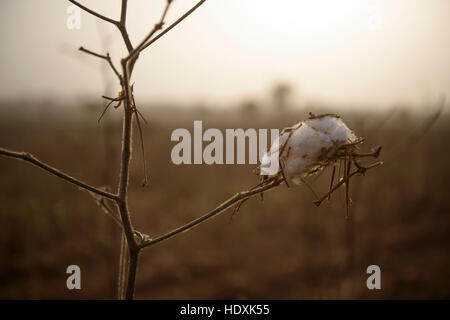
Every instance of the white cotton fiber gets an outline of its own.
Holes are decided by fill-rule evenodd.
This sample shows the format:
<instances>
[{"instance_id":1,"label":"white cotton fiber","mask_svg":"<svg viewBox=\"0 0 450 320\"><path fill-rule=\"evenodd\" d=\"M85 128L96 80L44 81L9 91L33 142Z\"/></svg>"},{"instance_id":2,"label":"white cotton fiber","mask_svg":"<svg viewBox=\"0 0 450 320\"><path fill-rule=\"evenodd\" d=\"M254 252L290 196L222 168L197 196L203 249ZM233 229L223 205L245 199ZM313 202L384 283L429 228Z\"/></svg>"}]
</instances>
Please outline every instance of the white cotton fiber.
<instances>
[{"instance_id":1,"label":"white cotton fiber","mask_svg":"<svg viewBox=\"0 0 450 320\"><path fill-rule=\"evenodd\" d=\"M262 158L260 170L260 174L271 176L278 174L283 170L284 175L286 178L298 183L303 175L315 167L326 165L329 157L333 156L339 146L356 141L357 137L353 133L338 116L332 115L324 115L310 118L284 130L279 139L275 140L270 149ZM282 168L277 167L276 171L272 170L274 161L278 162L279 153L280 156Z\"/></svg>"}]
</instances>

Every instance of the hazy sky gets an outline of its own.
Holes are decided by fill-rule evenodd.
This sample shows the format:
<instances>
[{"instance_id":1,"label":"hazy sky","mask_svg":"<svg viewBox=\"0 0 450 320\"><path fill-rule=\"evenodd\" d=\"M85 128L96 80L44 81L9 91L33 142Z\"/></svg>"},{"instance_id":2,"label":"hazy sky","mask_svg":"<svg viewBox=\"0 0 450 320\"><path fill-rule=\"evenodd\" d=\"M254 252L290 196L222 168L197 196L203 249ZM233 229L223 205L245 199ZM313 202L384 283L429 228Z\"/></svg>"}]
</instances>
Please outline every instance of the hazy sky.
<instances>
[{"instance_id":1,"label":"hazy sky","mask_svg":"<svg viewBox=\"0 0 450 320\"><path fill-rule=\"evenodd\" d=\"M244 99L267 101L272 84L277 81L288 81L295 89L295 102L319 101L340 104L364 104L387 106L397 103L417 104L436 101L441 93L450 94L450 0L357 0L353 1L323 0L208 0L193 15L142 54L134 73L136 97L148 101L170 101L186 105L203 102L215 106L233 105ZM110 51L117 64L125 52L120 36L115 28L82 12L80 30L70 30L66 27L68 0L2 0L0 4L0 26L2 41L0 57L0 97L9 99L17 97L42 98L49 94L73 101L85 97L98 97L106 92L103 63L76 51L80 45L98 52ZM130 0L128 19L129 31L134 45L150 30L160 13L166 0ZM119 18L120 0L85 0L81 2L113 18ZM168 22L173 21L196 2L188 0L176 0L168 16ZM108 94L118 91L115 82Z\"/></svg>"}]
</instances>

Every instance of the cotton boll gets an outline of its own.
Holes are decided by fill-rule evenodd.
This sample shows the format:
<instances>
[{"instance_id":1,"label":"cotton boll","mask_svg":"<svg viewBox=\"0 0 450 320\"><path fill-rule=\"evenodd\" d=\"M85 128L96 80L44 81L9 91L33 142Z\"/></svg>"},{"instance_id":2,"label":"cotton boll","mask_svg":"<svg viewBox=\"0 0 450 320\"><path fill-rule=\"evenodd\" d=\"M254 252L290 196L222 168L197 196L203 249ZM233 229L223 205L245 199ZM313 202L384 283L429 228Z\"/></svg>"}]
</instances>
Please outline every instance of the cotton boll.
<instances>
[{"instance_id":1,"label":"cotton boll","mask_svg":"<svg viewBox=\"0 0 450 320\"><path fill-rule=\"evenodd\" d=\"M314 156L322 146L330 147L332 143L330 139L327 135L320 131L315 130L311 127L305 122L305 123L291 134L291 136L287 142L285 149L290 150L288 155L304 157L306 154L307 158L314 158Z\"/></svg>"},{"instance_id":2,"label":"cotton boll","mask_svg":"<svg viewBox=\"0 0 450 320\"><path fill-rule=\"evenodd\" d=\"M287 143L281 158L284 164L284 173L287 178L291 178L306 171L309 167L315 165L322 152L323 148L330 149L333 144L327 135L310 127L307 123L303 123L302 126L293 132Z\"/></svg>"},{"instance_id":3,"label":"cotton boll","mask_svg":"<svg viewBox=\"0 0 450 320\"><path fill-rule=\"evenodd\" d=\"M280 145L283 146L286 142L289 136L289 133L285 133L278 137L277 137L270 148L268 152L264 154L261 160L260 175L267 175L269 176L278 174L279 170L278 166L274 167L272 164L278 165L278 162L280 150Z\"/></svg>"},{"instance_id":4,"label":"cotton boll","mask_svg":"<svg viewBox=\"0 0 450 320\"><path fill-rule=\"evenodd\" d=\"M323 167L329 164L329 158L333 156L337 149L343 144L354 142L357 138L353 133L338 116L332 115L325 115L310 118L292 127L286 128L280 138L275 140L269 151L262 158L260 169L260 175L272 176L281 173L288 179L298 183L300 182L302 177L313 169L319 167ZM273 169L273 164L280 161L282 168Z\"/></svg>"},{"instance_id":5,"label":"cotton boll","mask_svg":"<svg viewBox=\"0 0 450 320\"><path fill-rule=\"evenodd\" d=\"M319 118L309 119L305 121L309 126L315 129L324 133L329 134L333 129L339 125L340 125L340 119L332 116L326 116Z\"/></svg>"},{"instance_id":6,"label":"cotton boll","mask_svg":"<svg viewBox=\"0 0 450 320\"><path fill-rule=\"evenodd\" d=\"M306 120L305 122L310 126L328 135L332 141L339 143L347 143L356 140L356 137L340 118L334 115L327 115L325 116Z\"/></svg>"}]
</instances>

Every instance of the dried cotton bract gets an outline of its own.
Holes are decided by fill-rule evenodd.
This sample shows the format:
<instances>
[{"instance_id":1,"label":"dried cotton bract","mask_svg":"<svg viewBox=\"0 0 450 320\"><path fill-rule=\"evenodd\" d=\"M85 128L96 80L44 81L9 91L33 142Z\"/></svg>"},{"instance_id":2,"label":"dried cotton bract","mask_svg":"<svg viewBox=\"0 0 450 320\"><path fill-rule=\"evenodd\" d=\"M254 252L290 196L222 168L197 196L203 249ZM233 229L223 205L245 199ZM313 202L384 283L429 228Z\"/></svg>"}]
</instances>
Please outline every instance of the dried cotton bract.
<instances>
[{"instance_id":1,"label":"dried cotton bract","mask_svg":"<svg viewBox=\"0 0 450 320\"><path fill-rule=\"evenodd\" d=\"M259 186L267 186L283 182L289 187L288 181L292 181L297 184L301 182L307 183L303 178L318 172L329 166L332 167L331 180L329 190L325 195L315 201L316 206L320 204L341 186L345 185L346 191L347 217L351 201L349 194L350 178L358 174L363 174L369 169L379 166L383 162L376 162L366 166L359 163L360 159L366 157L378 157L382 146L373 149L368 153L357 153L358 146L365 140L356 136L341 119L338 115L330 114L316 115L310 114L309 119L282 130L279 138L275 140L267 153L263 157L260 165L254 172L262 177ZM339 171L335 185L336 166L339 166ZM352 173L352 165L356 168Z\"/></svg>"},{"instance_id":2,"label":"dried cotton bract","mask_svg":"<svg viewBox=\"0 0 450 320\"><path fill-rule=\"evenodd\" d=\"M286 179L291 180L298 184L300 183L303 176L316 172L320 169L336 161L337 152L341 147L356 144L359 140L355 135L340 118L340 116L328 114L319 116L312 116L308 119L297 124L282 131L279 138L273 144L270 149L262 158L259 174L265 176L273 176L282 173ZM271 165L279 160L279 165L275 166ZM274 173L273 167L277 168Z\"/></svg>"}]
</instances>

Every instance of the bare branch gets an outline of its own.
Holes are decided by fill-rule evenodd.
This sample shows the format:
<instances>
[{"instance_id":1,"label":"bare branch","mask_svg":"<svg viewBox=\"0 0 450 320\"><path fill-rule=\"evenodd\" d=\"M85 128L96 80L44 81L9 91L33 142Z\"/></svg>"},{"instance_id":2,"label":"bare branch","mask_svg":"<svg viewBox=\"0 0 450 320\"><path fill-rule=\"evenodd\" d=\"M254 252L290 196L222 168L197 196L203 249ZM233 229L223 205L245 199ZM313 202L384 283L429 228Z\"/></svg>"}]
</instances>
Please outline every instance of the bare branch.
<instances>
[{"instance_id":1,"label":"bare branch","mask_svg":"<svg viewBox=\"0 0 450 320\"><path fill-rule=\"evenodd\" d=\"M397 144L394 144L394 147L390 147L395 151L390 153L389 159L389 164L395 163L395 159L399 157L403 153L407 151L412 149L411 147L420 141L431 130L442 114L446 105L446 97L442 95L437 109L425 119L425 121L421 129L416 129L410 136L405 139L407 141L402 141Z\"/></svg>"},{"instance_id":2,"label":"bare branch","mask_svg":"<svg viewBox=\"0 0 450 320\"><path fill-rule=\"evenodd\" d=\"M120 21L115 20L107 17L96 12L86 7L78 2L74 0L67 0L69 1L83 10L100 19L110 23L114 25L119 29L128 51L131 52L133 49L128 33L125 26L126 24L127 5L128 1L126 0L122 0L121 12L121 16Z\"/></svg>"},{"instance_id":3,"label":"bare branch","mask_svg":"<svg viewBox=\"0 0 450 320\"><path fill-rule=\"evenodd\" d=\"M97 121L98 121L99 124L101 120L105 114L109 107L114 101L115 100L110 100L110 102L108 102L106 106L100 116Z\"/></svg>"},{"instance_id":4,"label":"bare branch","mask_svg":"<svg viewBox=\"0 0 450 320\"><path fill-rule=\"evenodd\" d=\"M131 63L130 72L132 72L135 60L139 53L160 38L172 29L191 14L207 0L201 0L193 7L189 10L182 16L157 36L154 39L150 40L153 35L159 30L161 30L164 23L164 20L167 13L169 7L172 1L167 1L166 6L159 23L155 24L154 28L150 32L141 42L129 55L126 59L128 61L132 61Z\"/></svg>"},{"instance_id":5,"label":"bare branch","mask_svg":"<svg viewBox=\"0 0 450 320\"><path fill-rule=\"evenodd\" d=\"M14 158L26 161L58 177L82 188L105 197L113 200L117 200L118 196L114 194L107 192L103 190L89 185L51 166L50 166L39 160L32 155L26 152L17 152L1 148L0 149L0 155L7 157Z\"/></svg>"},{"instance_id":6,"label":"bare branch","mask_svg":"<svg viewBox=\"0 0 450 320\"><path fill-rule=\"evenodd\" d=\"M92 192L88 191L89 194L99 207L107 214L109 214L120 227L121 228L123 227L121 221L120 216L117 211L110 207L110 206L104 197Z\"/></svg>"},{"instance_id":7,"label":"bare branch","mask_svg":"<svg viewBox=\"0 0 450 320\"><path fill-rule=\"evenodd\" d=\"M143 48L145 44L157 31L161 30L164 24L164 21L167 14L169 8L172 2L167 0L165 8L160 19L158 23L155 24L153 28L150 32L132 52L127 59L132 59L136 57Z\"/></svg>"},{"instance_id":8,"label":"bare branch","mask_svg":"<svg viewBox=\"0 0 450 320\"><path fill-rule=\"evenodd\" d=\"M211 211L196 219L186 224L167 233L142 244L140 248L144 248L150 246L167 239L171 238L180 233L185 232L191 229L201 223L221 213L235 205L239 204L240 202L258 194L260 194L264 192L274 188L280 185L284 180L282 177L278 177L268 184L246 191L240 192L236 194Z\"/></svg>"},{"instance_id":9,"label":"bare branch","mask_svg":"<svg viewBox=\"0 0 450 320\"><path fill-rule=\"evenodd\" d=\"M164 9L160 19L158 23L155 24L153 29L150 32L141 42L136 49L132 50L129 54L130 55L126 58L126 61L132 61L130 62L129 71L131 75L140 52L145 44L157 31L161 30L165 22L164 21L167 14L169 8L172 2L172 0L167 0L166 5Z\"/></svg>"},{"instance_id":10,"label":"bare branch","mask_svg":"<svg viewBox=\"0 0 450 320\"><path fill-rule=\"evenodd\" d=\"M117 26L121 34L128 51L128 52L132 52L133 48L132 44L129 37L126 27L127 8L128 0L122 0L121 7L121 15L120 20Z\"/></svg>"},{"instance_id":11,"label":"bare branch","mask_svg":"<svg viewBox=\"0 0 450 320\"><path fill-rule=\"evenodd\" d=\"M330 194L331 194L336 190L342 185L349 182L347 181L352 177L357 174L364 174L367 170L383 165L383 162L379 161L372 164L366 167L361 166L356 162L353 163L357 166L357 169L350 174L347 174L346 171L350 167L345 164L344 168L345 172L344 174L346 175L344 179L342 179L322 197L314 202L315 206L320 206L323 201L328 198Z\"/></svg>"},{"instance_id":12,"label":"bare branch","mask_svg":"<svg viewBox=\"0 0 450 320\"><path fill-rule=\"evenodd\" d=\"M108 52L106 55L102 55L89 50L81 46L79 49L81 51L99 58L106 60L109 64L113 71L119 79L120 82L122 79L121 75L120 74L114 65L110 56Z\"/></svg>"},{"instance_id":13,"label":"bare branch","mask_svg":"<svg viewBox=\"0 0 450 320\"><path fill-rule=\"evenodd\" d=\"M165 29L159 34L148 42L142 47L141 51L143 50L155 42L163 36L177 25L191 14L207 0L201 0L192 8L188 11L181 17L173 23L167 28Z\"/></svg>"},{"instance_id":14,"label":"bare branch","mask_svg":"<svg viewBox=\"0 0 450 320\"><path fill-rule=\"evenodd\" d=\"M278 176L267 184L251 189L247 191L239 192L211 211L196 219L186 224L171 231L156 238L154 238L140 245L142 249L173 237L180 233L185 232L205 221L215 216L236 205L240 206L243 202L252 197L274 188L286 181L282 176ZM349 175L347 179L357 174L364 174L368 170L383 164L382 162L377 162L366 167L358 166L358 169ZM314 202L318 207L322 201L328 198L329 194L335 191L339 187L347 181L343 179L320 199Z\"/></svg>"},{"instance_id":15,"label":"bare branch","mask_svg":"<svg viewBox=\"0 0 450 320\"><path fill-rule=\"evenodd\" d=\"M120 217L117 212L112 209L105 200L105 198L102 198L97 201L97 204L102 208L104 212L112 216L112 217L118 225L122 228L122 223Z\"/></svg>"},{"instance_id":16,"label":"bare branch","mask_svg":"<svg viewBox=\"0 0 450 320\"><path fill-rule=\"evenodd\" d=\"M142 186L144 187L148 185L147 172L145 156L145 151L143 135L142 127L141 126L139 117L142 116L138 110L136 106L134 96L132 96L133 105L136 118L136 122L138 127L138 131L140 136L141 150L142 153L143 167L144 181L143 179ZM145 118L143 118L145 122L146 122Z\"/></svg>"},{"instance_id":17,"label":"bare branch","mask_svg":"<svg viewBox=\"0 0 450 320\"><path fill-rule=\"evenodd\" d=\"M424 125L422 129L418 132L411 136L409 140L409 144L411 145L416 143L429 132L434 125L442 114L443 111L445 106L446 101L446 97L442 96L440 99L439 107L437 109L427 120Z\"/></svg>"},{"instance_id":18,"label":"bare branch","mask_svg":"<svg viewBox=\"0 0 450 320\"><path fill-rule=\"evenodd\" d=\"M119 25L119 21L114 20L96 12L86 7L78 2L74 0L67 0L69 1L83 10L96 17L100 19L115 25Z\"/></svg>"},{"instance_id":19,"label":"bare branch","mask_svg":"<svg viewBox=\"0 0 450 320\"><path fill-rule=\"evenodd\" d=\"M126 24L127 8L128 0L122 0L121 5L121 13L120 22L123 26L124 25Z\"/></svg>"}]
</instances>

